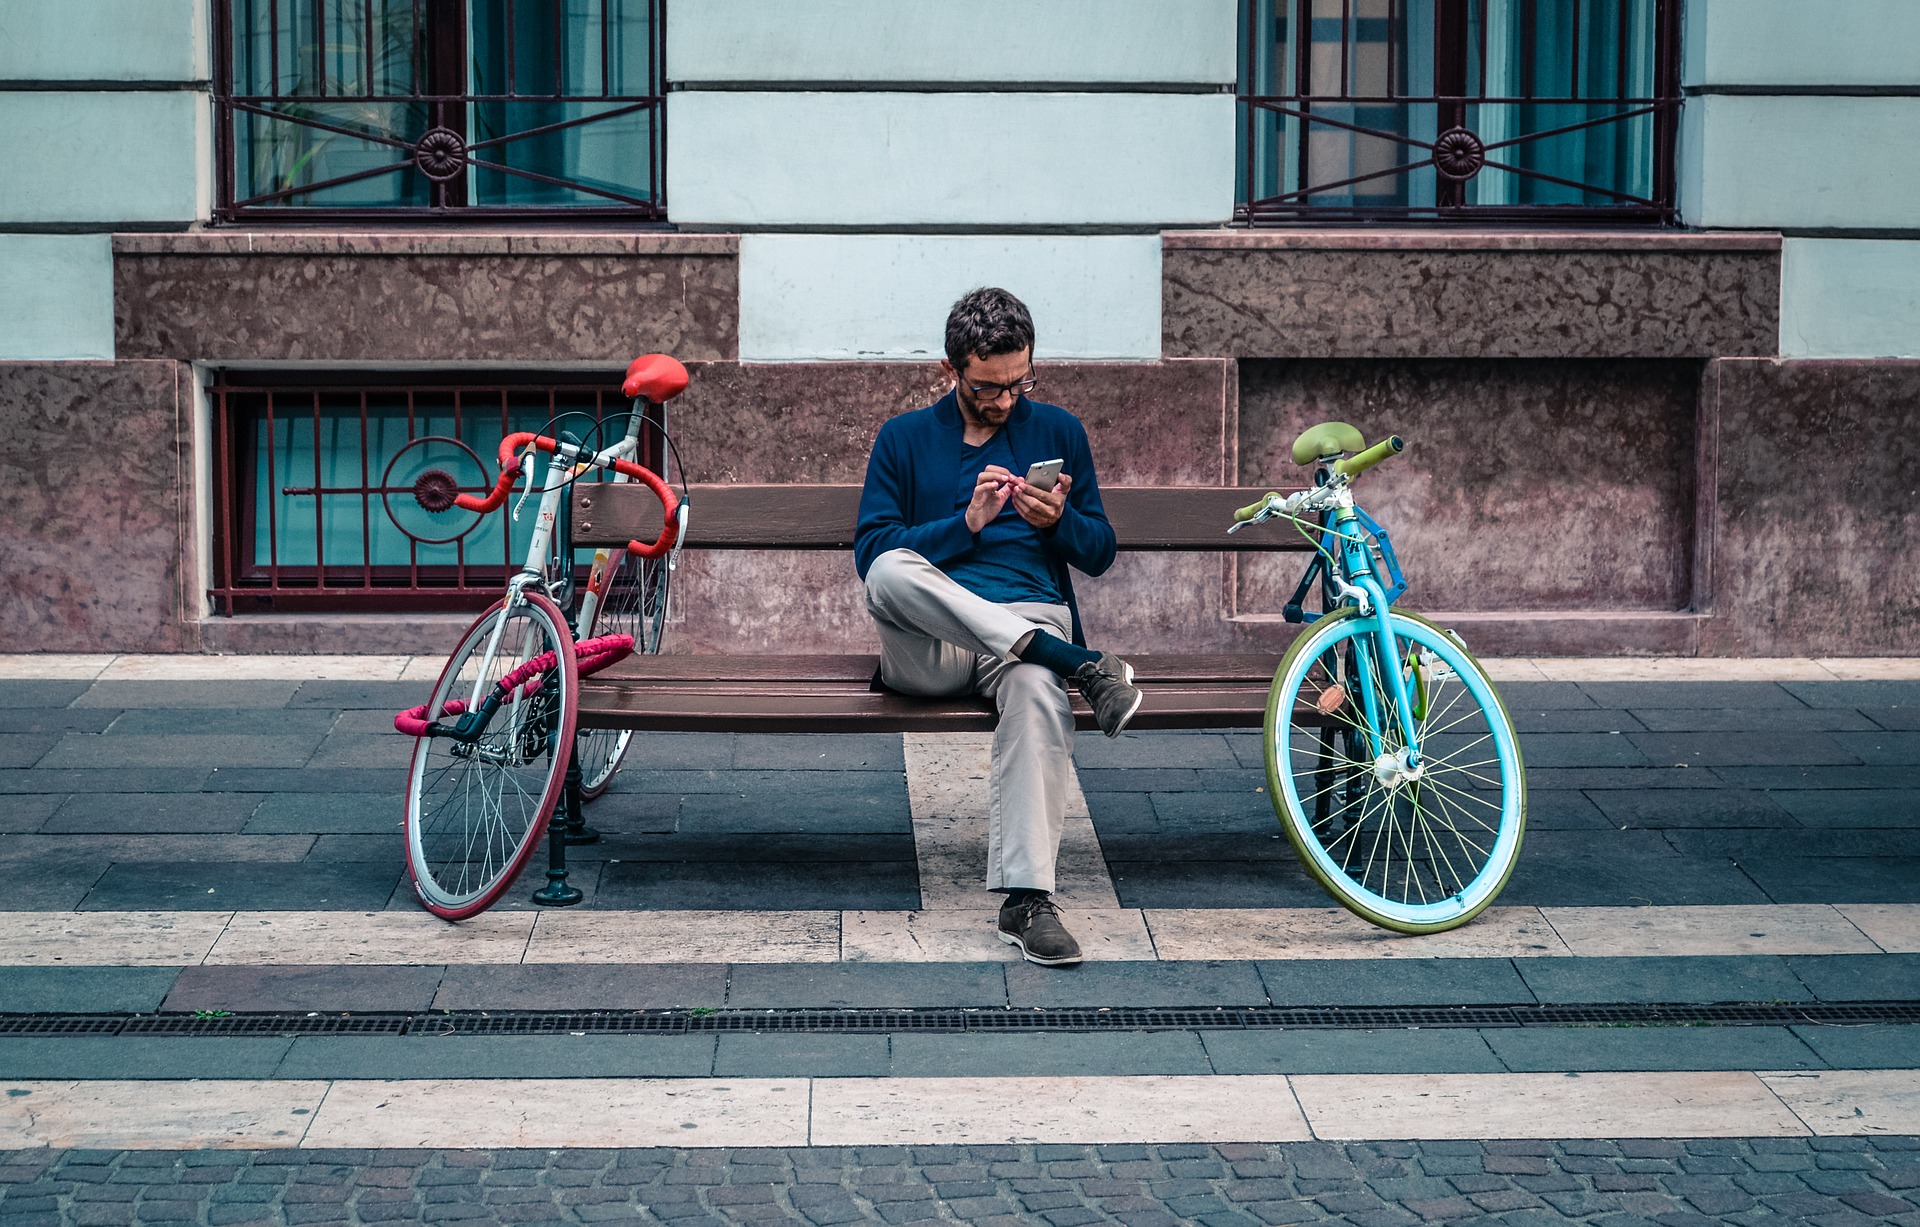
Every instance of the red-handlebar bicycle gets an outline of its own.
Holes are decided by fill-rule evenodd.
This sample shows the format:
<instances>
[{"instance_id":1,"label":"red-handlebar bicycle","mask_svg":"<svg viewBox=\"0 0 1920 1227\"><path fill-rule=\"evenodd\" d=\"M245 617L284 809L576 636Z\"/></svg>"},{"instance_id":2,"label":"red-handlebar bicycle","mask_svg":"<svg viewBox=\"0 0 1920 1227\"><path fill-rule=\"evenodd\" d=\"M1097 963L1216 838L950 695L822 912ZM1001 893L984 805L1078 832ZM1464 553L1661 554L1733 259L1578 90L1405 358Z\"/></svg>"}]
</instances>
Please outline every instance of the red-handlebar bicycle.
<instances>
[{"instance_id":1,"label":"red-handlebar bicycle","mask_svg":"<svg viewBox=\"0 0 1920 1227\"><path fill-rule=\"evenodd\" d=\"M476 619L456 646L425 704L396 716L396 728L416 738L409 776L405 828L408 865L417 895L428 910L451 921L476 915L496 901L519 875L563 800L577 829L579 804L605 791L627 748L629 733L577 730L578 680L636 650L657 651L665 620L667 584L688 514L688 504L661 477L634 461L650 407L662 405L685 388L688 373L678 361L658 353L634 360L621 389L633 401L624 438L601 450L569 435L511 434L500 444L500 478L485 494L454 492L447 483L417 483L416 496L430 512L458 508L483 515L500 508L522 477L541 494L522 569L509 579L504 596ZM598 551L577 602L567 489L575 479L598 470L610 480L642 481L659 497L665 511L662 532L652 543L630 542L625 551ZM581 893L565 884L563 872L533 897L538 903L577 903Z\"/></svg>"}]
</instances>

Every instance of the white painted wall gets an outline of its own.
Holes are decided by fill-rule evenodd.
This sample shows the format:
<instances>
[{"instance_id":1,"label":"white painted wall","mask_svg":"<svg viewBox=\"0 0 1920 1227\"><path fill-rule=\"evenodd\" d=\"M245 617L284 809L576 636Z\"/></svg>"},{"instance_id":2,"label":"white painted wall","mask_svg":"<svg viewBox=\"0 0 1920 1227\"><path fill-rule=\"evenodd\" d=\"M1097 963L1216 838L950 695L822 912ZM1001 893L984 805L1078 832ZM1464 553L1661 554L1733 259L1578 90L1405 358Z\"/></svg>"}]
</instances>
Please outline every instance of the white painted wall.
<instances>
[{"instance_id":1,"label":"white painted wall","mask_svg":"<svg viewBox=\"0 0 1920 1227\"><path fill-rule=\"evenodd\" d=\"M111 240L108 234L82 235L0 234L0 359L16 360L109 359L113 357L113 305Z\"/></svg>"},{"instance_id":2,"label":"white painted wall","mask_svg":"<svg viewBox=\"0 0 1920 1227\"><path fill-rule=\"evenodd\" d=\"M1920 4L1912 0L1687 0L1684 6L1683 83L1689 86L1742 85L1804 86L1920 85Z\"/></svg>"},{"instance_id":3,"label":"white painted wall","mask_svg":"<svg viewBox=\"0 0 1920 1227\"><path fill-rule=\"evenodd\" d=\"M1782 283L1781 353L1790 357L1920 357L1920 241L1789 239L1785 244Z\"/></svg>"},{"instance_id":4,"label":"white painted wall","mask_svg":"<svg viewBox=\"0 0 1920 1227\"><path fill-rule=\"evenodd\" d=\"M1037 357L1056 359L1153 359L1159 357L1161 332L1160 247L1159 236L749 234L742 237L740 259L740 354L746 361L935 360L943 356L943 328L952 303L975 286L998 285L1021 297L1035 316Z\"/></svg>"},{"instance_id":5,"label":"white painted wall","mask_svg":"<svg viewBox=\"0 0 1920 1227\"><path fill-rule=\"evenodd\" d=\"M1683 114L1680 167L1682 213L1688 224L1719 227L1920 229L1920 101L1920 97L1778 96L1708 95L1687 99Z\"/></svg>"},{"instance_id":6,"label":"white painted wall","mask_svg":"<svg viewBox=\"0 0 1920 1227\"><path fill-rule=\"evenodd\" d=\"M0 80L29 81L195 82L209 80L206 0L0 0Z\"/></svg>"},{"instance_id":7,"label":"white painted wall","mask_svg":"<svg viewBox=\"0 0 1920 1227\"><path fill-rule=\"evenodd\" d=\"M209 95L195 91L88 92L28 91L0 93L0 223L116 224L121 223L190 222L207 214L211 116Z\"/></svg>"},{"instance_id":8,"label":"white painted wall","mask_svg":"<svg viewBox=\"0 0 1920 1227\"><path fill-rule=\"evenodd\" d=\"M1224 222L1233 212L1234 102L1228 95L1036 93L855 93L683 91L668 96L667 196L672 217L681 224L741 226L1060 225L1149 225Z\"/></svg>"},{"instance_id":9,"label":"white painted wall","mask_svg":"<svg viewBox=\"0 0 1920 1227\"><path fill-rule=\"evenodd\" d=\"M1133 82L1230 84L1235 78L1236 0L805 0L698 0L669 6L667 31L668 77L675 82Z\"/></svg>"}]
</instances>

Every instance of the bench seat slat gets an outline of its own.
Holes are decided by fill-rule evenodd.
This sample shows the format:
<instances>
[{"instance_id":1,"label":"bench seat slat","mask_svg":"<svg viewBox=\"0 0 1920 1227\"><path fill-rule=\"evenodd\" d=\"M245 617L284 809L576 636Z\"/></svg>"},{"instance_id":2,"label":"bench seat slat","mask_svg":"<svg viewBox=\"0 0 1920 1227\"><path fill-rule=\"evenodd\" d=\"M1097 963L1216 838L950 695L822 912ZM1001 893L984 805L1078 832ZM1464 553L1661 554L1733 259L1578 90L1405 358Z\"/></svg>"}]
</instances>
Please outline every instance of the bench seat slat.
<instances>
[{"instance_id":1,"label":"bench seat slat","mask_svg":"<svg viewBox=\"0 0 1920 1227\"><path fill-rule=\"evenodd\" d=\"M853 681L864 687L871 679L879 662L875 655L643 655L632 655L587 680L588 685L599 679L624 683L685 680L697 682ZM1269 682L1281 656L1263 653L1206 655L1169 653L1126 655L1141 683L1255 680L1263 687Z\"/></svg>"}]
</instances>

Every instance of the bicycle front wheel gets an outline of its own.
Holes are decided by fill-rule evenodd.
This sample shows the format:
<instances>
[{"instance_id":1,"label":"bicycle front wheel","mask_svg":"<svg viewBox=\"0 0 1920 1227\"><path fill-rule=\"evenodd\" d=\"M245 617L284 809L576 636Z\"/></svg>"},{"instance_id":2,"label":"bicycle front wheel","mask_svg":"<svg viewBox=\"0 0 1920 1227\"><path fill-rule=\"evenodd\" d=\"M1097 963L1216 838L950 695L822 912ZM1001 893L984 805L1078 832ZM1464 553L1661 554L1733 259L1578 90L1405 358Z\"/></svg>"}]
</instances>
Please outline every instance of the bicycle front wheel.
<instances>
[{"instance_id":1,"label":"bicycle front wheel","mask_svg":"<svg viewBox=\"0 0 1920 1227\"><path fill-rule=\"evenodd\" d=\"M600 578L591 617L582 619L578 637L583 640L609 634L624 633L632 636L636 653L659 653L667 609L669 572L663 560L645 560L616 549L608 560L604 577ZM576 743L583 801L592 801L607 791L630 745L633 734L629 729L583 729Z\"/></svg>"},{"instance_id":2,"label":"bicycle front wheel","mask_svg":"<svg viewBox=\"0 0 1920 1227\"><path fill-rule=\"evenodd\" d=\"M428 719L449 730L471 711L485 714L458 736L446 733L418 737L410 770L406 830L408 865L418 897L430 912L453 921L483 912L505 892L527 862L562 796L576 718L578 677L573 640L557 607L542 594L524 593L496 604L472 624L444 668L427 705Z\"/></svg>"},{"instance_id":3,"label":"bicycle front wheel","mask_svg":"<svg viewBox=\"0 0 1920 1227\"><path fill-rule=\"evenodd\" d=\"M1394 609L1389 616L1397 648L1390 657L1380 641L1375 620L1349 608L1319 620L1292 645L1277 671L1269 699L1264 738L1270 796L1286 834L1310 874L1343 906L1376 925L1407 934L1443 931L1464 924L1487 907L1506 883L1518 859L1525 813L1524 767L1510 719L1481 665L1443 629L1417 615ZM1397 668L1405 682L1418 757L1409 760L1403 720L1386 675Z\"/></svg>"}]
</instances>

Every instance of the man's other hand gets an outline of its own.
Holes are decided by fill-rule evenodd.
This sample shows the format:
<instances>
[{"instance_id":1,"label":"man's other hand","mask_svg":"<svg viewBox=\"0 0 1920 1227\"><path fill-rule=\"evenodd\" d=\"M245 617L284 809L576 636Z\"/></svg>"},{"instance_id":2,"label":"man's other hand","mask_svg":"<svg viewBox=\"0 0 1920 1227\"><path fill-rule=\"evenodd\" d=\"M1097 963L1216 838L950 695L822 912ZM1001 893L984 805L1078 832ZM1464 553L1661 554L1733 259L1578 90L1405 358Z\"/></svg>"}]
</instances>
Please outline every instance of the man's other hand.
<instances>
[{"instance_id":1,"label":"man's other hand","mask_svg":"<svg viewBox=\"0 0 1920 1227\"><path fill-rule=\"evenodd\" d=\"M989 465L979 474L965 517L966 524L970 532L977 534L1003 511L1016 484L1022 484L1009 470L997 465Z\"/></svg>"},{"instance_id":2,"label":"man's other hand","mask_svg":"<svg viewBox=\"0 0 1920 1227\"><path fill-rule=\"evenodd\" d=\"M1059 475L1056 483L1050 491L1044 491L1029 485L1022 479L1016 479L1012 488L1012 498L1017 513L1037 529L1046 530L1056 525L1062 516L1072 478L1064 472Z\"/></svg>"}]
</instances>

